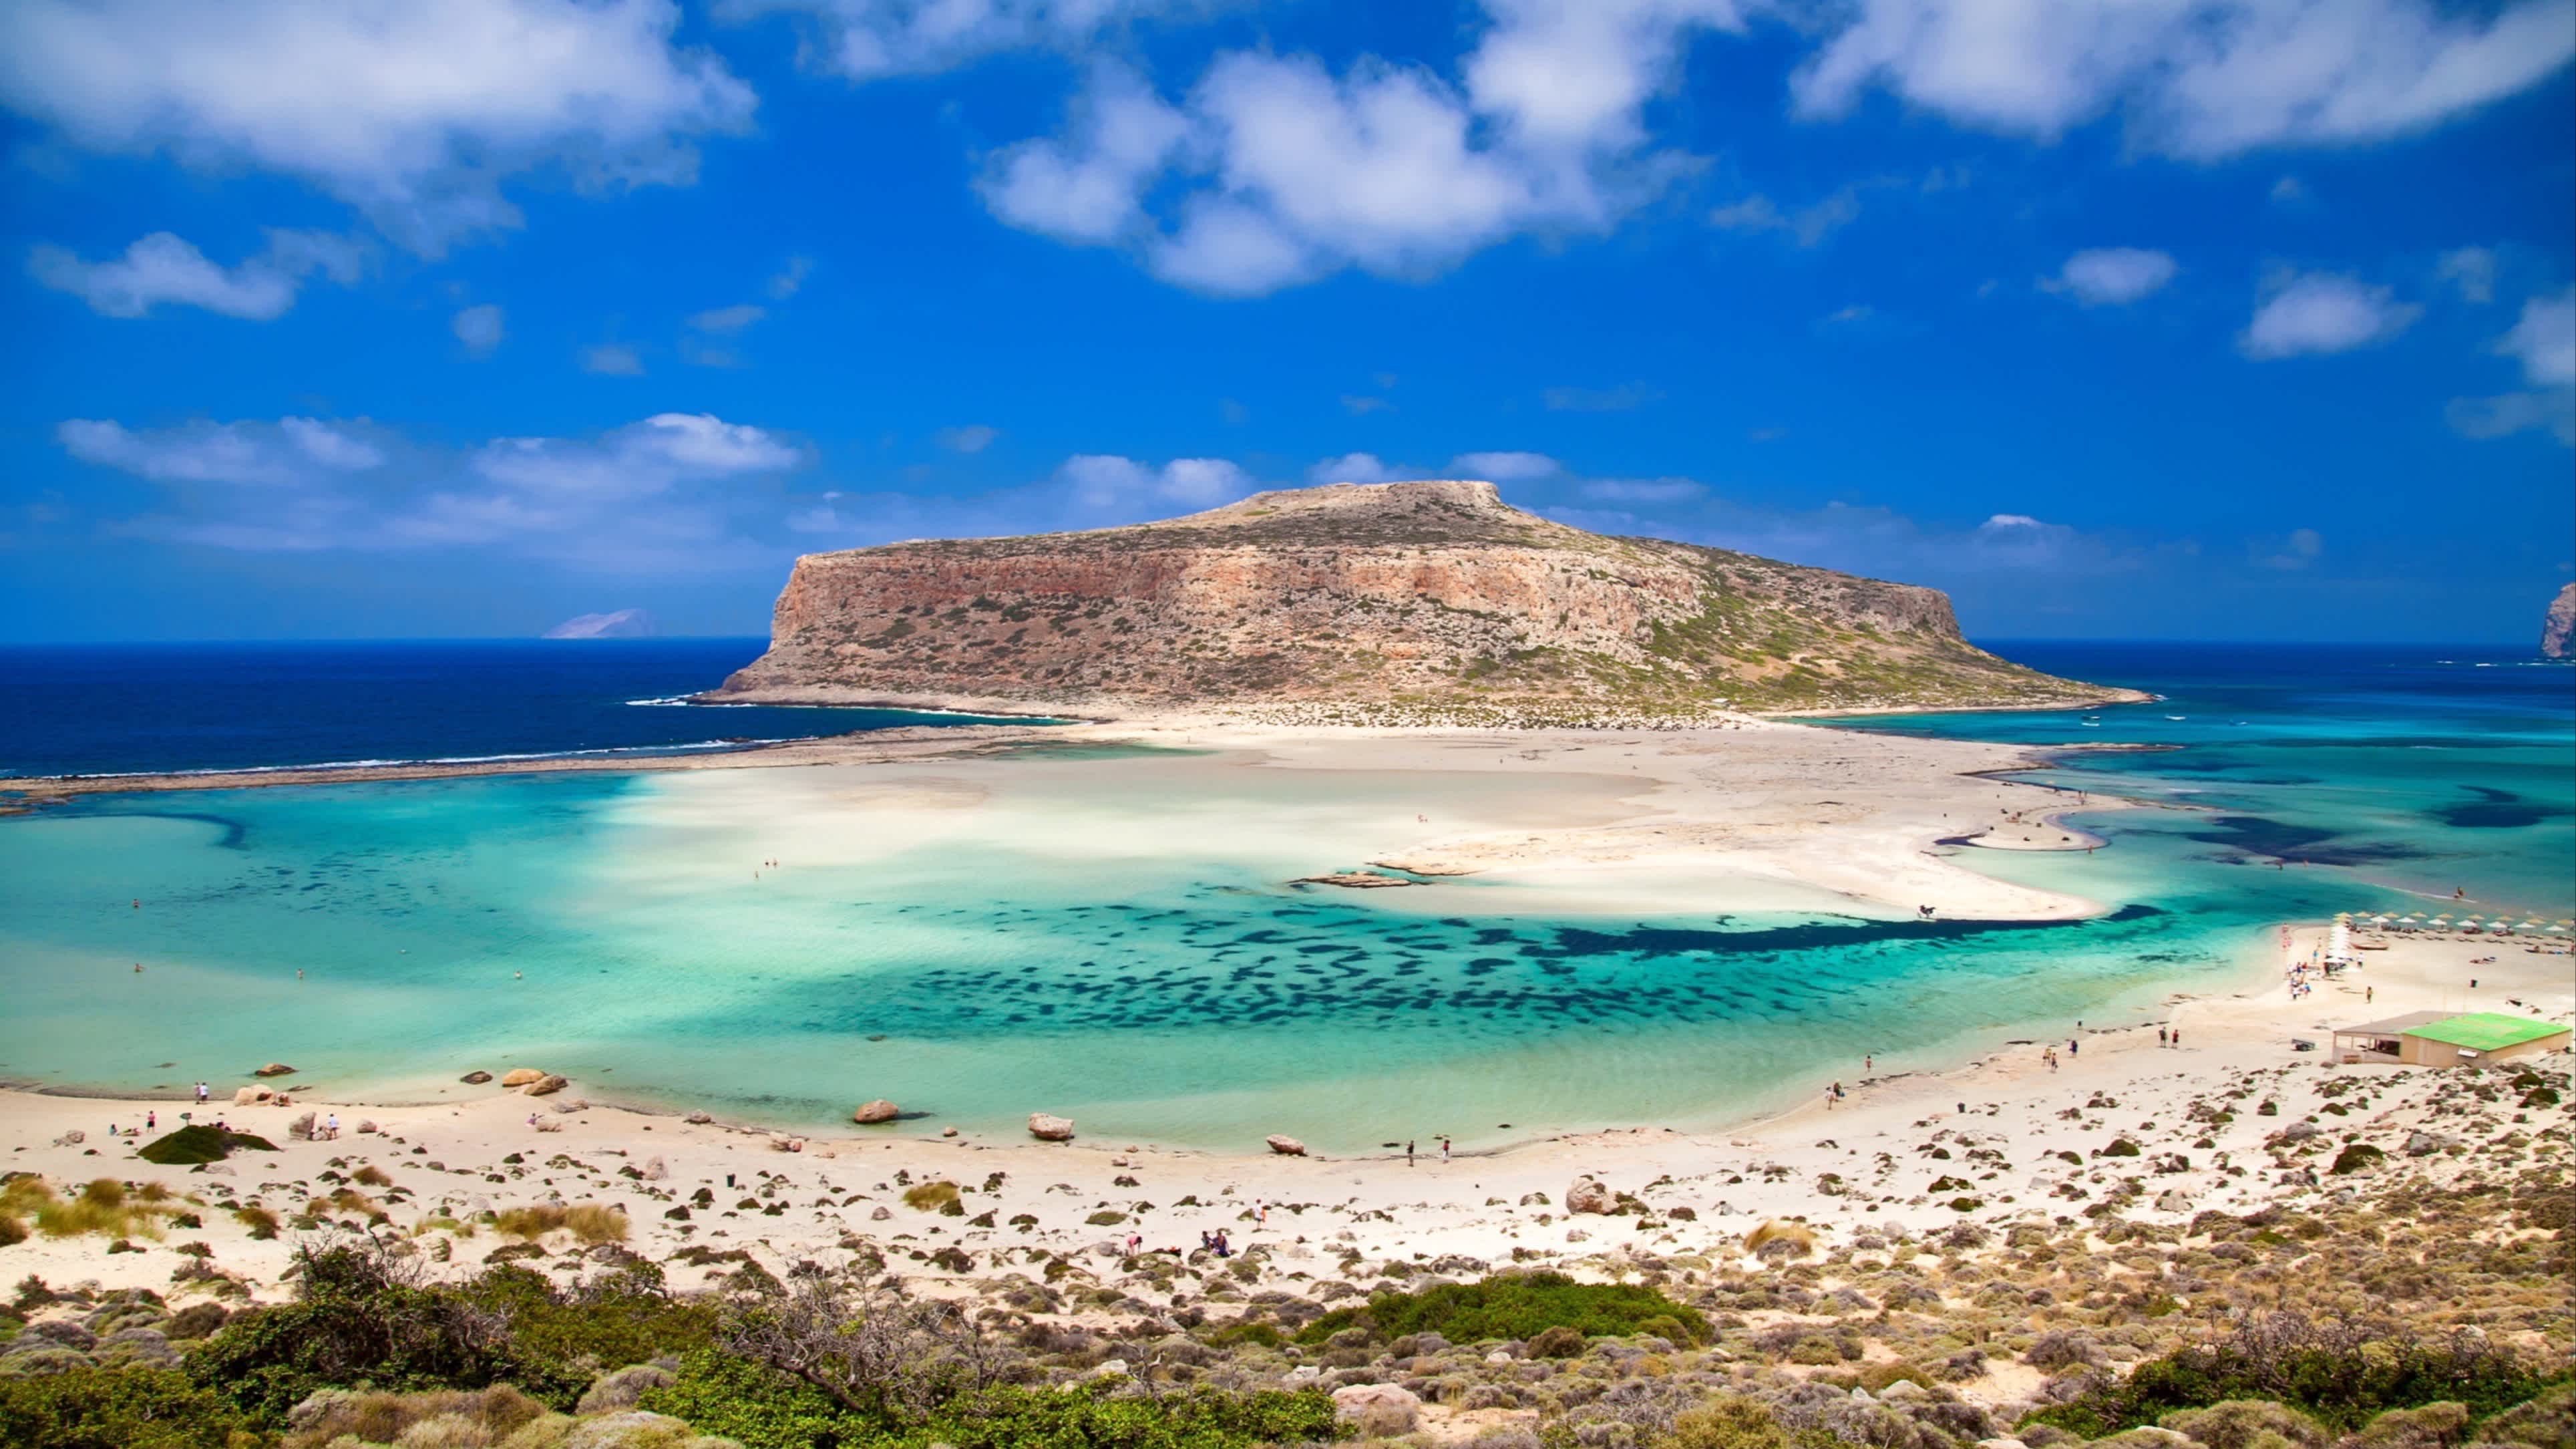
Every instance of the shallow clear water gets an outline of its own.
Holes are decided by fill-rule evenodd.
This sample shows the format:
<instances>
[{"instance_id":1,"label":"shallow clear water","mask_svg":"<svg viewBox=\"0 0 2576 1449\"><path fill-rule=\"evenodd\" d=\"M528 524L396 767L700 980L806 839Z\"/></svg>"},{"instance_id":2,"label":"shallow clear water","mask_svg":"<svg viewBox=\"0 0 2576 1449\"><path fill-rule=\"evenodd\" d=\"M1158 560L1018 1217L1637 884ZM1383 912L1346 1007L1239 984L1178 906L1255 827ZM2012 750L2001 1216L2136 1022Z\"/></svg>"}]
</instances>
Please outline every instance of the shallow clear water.
<instances>
[{"instance_id":1,"label":"shallow clear water","mask_svg":"<svg viewBox=\"0 0 2576 1449\"><path fill-rule=\"evenodd\" d=\"M1317 832L1360 837L1394 791L1445 820L1573 818L1624 786L1576 777L1527 781L1499 802L1464 783L1248 769L1220 755L1040 750L1008 770L741 771L451 781L110 798L0 821L0 1075L99 1087L234 1081L263 1060L289 1060L317 1084L446 1083L467 1069L530 1062L577 1076L587 1091L819 1126L882 1094L940 1124L1009 1131L1032 1109L1067 1113L1093 1138L1242 1149L1279 1130L1333 1151L1448 1133L1466 1145L1590 1125L1707 1123L1751 1114L1858 1076L1863 1052L1884 1072L1944 1064L1964 1052L2147 1011L2168 992L2232 988L2268 922L2384 905L2410 870L2509 883L2520 907L2570 913L2542 882L2570 827L2538 773L2576 738L2560 695L2506 712L2467 706L2405 727L2443 772L2387 766L2389 744L2288 747L2278 720L2263 732L2258 765L2196 768L2201 750L2095 757L2082 770L2134 794L2202 790L2234 815L2139 812L2080 818L2113 842L2096 856L1966 852L1977 869L2117 904L2111 917L2073 924L1919 923L1780 911L1650 919L1523 909L1510 886L1472 882L1359 897L1281 883L1349 861L1312 859ZM2394 842L2438 853L2275 870L2247 848L2240 817L2327 831L2339 848ZM1973 716L1936 726L2052 736L2076 718ZM2519 824L2434 816L2459 798L2530 807Z\"/></svg>"}]
</instances>

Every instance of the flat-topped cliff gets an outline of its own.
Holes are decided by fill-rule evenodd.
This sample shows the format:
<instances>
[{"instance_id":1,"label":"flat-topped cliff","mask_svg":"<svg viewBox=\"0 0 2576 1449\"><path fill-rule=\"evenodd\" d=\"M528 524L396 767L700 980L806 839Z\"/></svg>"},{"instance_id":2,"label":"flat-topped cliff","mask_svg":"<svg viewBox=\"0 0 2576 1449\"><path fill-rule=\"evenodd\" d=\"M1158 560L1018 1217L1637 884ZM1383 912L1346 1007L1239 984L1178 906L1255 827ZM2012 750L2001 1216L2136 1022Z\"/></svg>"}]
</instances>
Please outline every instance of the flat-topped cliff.
<instances>
[{"instance_id":1,"label":"flat-topped cliff","mask_svg":"<svg viewBox=\"0 0 2576 1449\"><path fill-rule=\"evenodd\" d=\"M2561 587L2545 613L2540 650L2545 658L2565 659L2571 656L2571 645L2576 645L2576 582Z\"/></svg>"},{"instance_id":2,"label":"flat-topped cliff","mask_svg":"<svg viewBox=\"0 0 2576 1449\"><path fill-rule=\"evenodd\" d=\"M1105 530L1008 538L909 542L801 557L776 605L770 650L724 683L720 697L1057 709L1073 712L1321 704L1429 709L1500 707L1577 719L1588 713L1685 716L1727 707L1762 710L1999 706L2120 696L2019 667L1966 643L1943 593L1664 540L1595 535L1506 506L1490 482L1442 481L1284 489L1183 518Z\"/></svg>"}]
</instances>

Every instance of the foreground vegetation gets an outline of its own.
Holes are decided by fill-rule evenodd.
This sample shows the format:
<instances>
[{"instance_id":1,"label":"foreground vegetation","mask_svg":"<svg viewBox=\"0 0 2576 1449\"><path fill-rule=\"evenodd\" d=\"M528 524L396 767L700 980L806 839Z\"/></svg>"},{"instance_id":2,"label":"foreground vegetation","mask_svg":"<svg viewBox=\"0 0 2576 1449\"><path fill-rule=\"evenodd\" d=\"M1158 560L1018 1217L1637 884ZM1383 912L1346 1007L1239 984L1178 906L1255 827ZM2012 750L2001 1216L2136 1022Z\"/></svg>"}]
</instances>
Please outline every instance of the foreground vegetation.
<instances>
[{"instance_id":1,"label":"foreground vegetation","mask_svg":"<svg viewBox=\"0 0 2576 1449\"><path fill-rule=\"evenodd\" d=\"M2316 1187L2252 1212L2132 1213L2154 1191L2151 1161L2106 1152L2086 1191L2001 1225L1964 1220L1931 1232L1785 1219L1691 1248L1660 1228L1672 1205L1638 1200L1633 1237L1551 1272L1463 1257L1370 1259L1357 1246L1256 1239L1232 1257L1069 1251L1036 1243L966 1252L848 1234L826 1264L697 1242L656 1263L630 1250L624 1215L590 1204L537 1203L393 1225L403 1191L375 1167L352 1163L304 1196L195 1178L186 1194L149 1182L0 1179L0 1263L80 1237L175 1264L167 1292L58 1288L26 1275L0 1313L0 1444L19 1449L997 1449L1016 1445L1218 1449L1373 1440L1482 1449L2565 1449L2576 1444L2576 1200L2569 1192L2564 1075L2446 1073L2427 1087L2449 1134L2394 1128L2385 1151L2357 1161L2354 1131L2392 1079L2336 1078L2307 1119L2276 1112L2264 1080L2206 1104L2284 1122L2236 1165ZM233 1221L301 1242L283 1301L263 1306L190 1230ZM913 1211L967 1217L959 1185L941 1181ZM483 1266L438 1277L459 1246L480 1241Z\"/></svg>"}]
</instances>

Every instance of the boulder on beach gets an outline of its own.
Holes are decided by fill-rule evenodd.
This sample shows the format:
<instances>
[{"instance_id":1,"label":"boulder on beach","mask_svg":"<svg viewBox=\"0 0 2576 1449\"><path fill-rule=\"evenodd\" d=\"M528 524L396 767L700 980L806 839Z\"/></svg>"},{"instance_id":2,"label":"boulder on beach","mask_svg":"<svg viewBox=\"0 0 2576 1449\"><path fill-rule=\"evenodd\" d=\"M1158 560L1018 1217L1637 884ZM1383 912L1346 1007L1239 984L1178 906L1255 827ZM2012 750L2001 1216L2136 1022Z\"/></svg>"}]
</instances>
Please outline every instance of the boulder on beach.
<instances>
[{"instance_id":1,"label":"boulder on beach","mask_svg":"<svg viewBox=\"0 0 2576 1449\"><path fill-rule=\"evenodd\" d=\"M1308 1152L1301 1140L1283 1135L1269 1135L1265 1140L1271 1151L1280 1155L1303 1156Z\"/></svg>"},{"instance_id":2,"label":"boulder on beach","mask_svg":"<svg viewBox=\"0 0 2576 1449\"><path fill-rule=\"evenodd\" d=\"M463 1083L471 1085L479 1085L491 1082L493 1078L492 1074L486 1071L476 1070L463 1075L460 1079Z\"/></svg>"},{"instance_id":3,"label":"boulder on beach","mask_svg":"<svg viewBox=\"0 0 2576 1449\"><path fill-rule=\"evenodd\" d=\"M537 1069L523 1067L511 1070L502 1076L500 1084L506 1088L519 1088L544 1079L549 1074Z\"/></svg>"},{"instance_id":4,"label":"boulder on beach","mask_svg":"<svg viewBox=\"0 0 2576 1449\"><path fill-rule=\"evenodd\" d=\"M253 1105L268 1100L273 1094L266 1089L250 1086L243 1086L237 1090L233 1100L235 1105L242 1106Z\"/></svg>"},{"instance_id":5,"label":"boulder on beach","mask_svg":"<svg viewBox=\"0 0 2576 1449\"><path fill-rule=\"evenodd\" d=\"M543 1074L536 1080L529 1082L521 1089L526 1096L544 1096L563 1090L568 1084L568 1079L560 1075L552 1074Z\"/></svg>"},{"instance_id":6,"label":"boulder on beach","mask_svg":"<svg viewBox=\"0 0 2576 1449\"><path fill-rule=\"evenodd\" d=\"M1568 1212L1574 1214L1609 1214L1616 1205L1615 1195L1599 1180L1587 1175L1576 1179L1565 1195L1565 1207Z\"/></svg>"},{"instance_id":7,"label":"boulder on beach","mask_svg":"<svg viewBox=\"0 0 2576 1449\"><path fill-rule=\"evenodd\" d=\"M707 1125L712 1124L714 1120L711 1114L701 1111L694 1111L685 1115L684 1122L691 1125Z\"/></svg>"},{"instance_id":8,"label":"boulder on beach","mask_svg":"<svg viewBox=\"0 0 2576 1449\"><path fill-rule=\"evenodd\" d=\"M285 1064L273 1061L255 1070L253 1075L263 1078L277 1077L294 1073L297 1069Z\"/></svg>"},{"instance_id":9,"label":"boulder on beach","mask_svg":"<svg viewBox=\"0 0 2576 1449\"><path fill-rule=\"evenodd\" d=\"M1074 1136L1074 1121L1042 1112L1031 1113L1028 1122L1028 1130L1033 1137L1047 1141L1070 1141Z\"/></svg>"},{"instance_id":10,"label":"boulder on beach","mask_svg":"<svg viewBox=\"0 0 2576 1449\"><path fill-rule=\"evenodd\" d=\"M882 1098L869 1101L855 1108L852 1113L852 1122L860 1124L873 1124L895 1120L901 1114L897 1104Z\"/></svg>"}]
</instances>

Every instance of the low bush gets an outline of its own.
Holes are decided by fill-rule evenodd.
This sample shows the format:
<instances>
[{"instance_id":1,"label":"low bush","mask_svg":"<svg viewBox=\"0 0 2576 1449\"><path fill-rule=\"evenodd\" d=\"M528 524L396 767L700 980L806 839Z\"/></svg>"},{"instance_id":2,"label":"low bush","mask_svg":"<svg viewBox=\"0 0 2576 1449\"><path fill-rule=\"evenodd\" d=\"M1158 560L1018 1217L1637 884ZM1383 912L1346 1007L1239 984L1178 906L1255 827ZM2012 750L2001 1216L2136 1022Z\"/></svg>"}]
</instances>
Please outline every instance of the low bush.
<instances>
[{"instance_id":1,"label":"low bush","mask_svg":"<svg viewBox=\"0 0 2576 1449\"><path fill-rule=\"evenodd\" d=\"M442 1390L414 1393L351 1392L328 1395L304 1408L294 1429L281 1440L281 1449L322 1449L344 1434L373 1445L400 1442L407 1446L436 1434L436 1429L406 1437L407 1432L434 1419L455 1421L438 1427L454 1431L440 1437L449 1442L496 1444L548 1412L544 1405L506 1384L477 1391Z\"/></svg>"},{"instance_id":2,"label":"low bush","mask_svg":"<svg viewBox=\"0 0 2576 1449\"><path fill-rule=\"evenodd\" d=\"M164 1166L193 1166L222 1161L235 1149L273 1152L278 1150L270 1141L255 1135L216 1127L210 1124L196 1124L181 1128L156 1139L140 1148L138 1154L145 1161Z\"/></svg>"},{"instance_id":3,"label":"low bush","mask_svg":"<svg viewBox=\"0 0 2576 1449\"><path fill-rule=\"evenodd\" d=\"M238 1433L247 1441L249 1426L233 1403L173 1370L150 1368L113 1370L74 1366L60 1373L0 1377L0 1443L15 1449L229 1449Z\"/></svg>"},{"instance_id":4,"label":"low bush","mask_svg":"<svg viewBox=\"0 0 2576 1449\"><path fill-rule=\"evenodd\" d=\"M916 1210L946 1212L953 1207L962 1210L959 1188L953 1181L939 1180L920 1184L907 1188L901 1198L907 1206Z\"/></svg>"},{"instance_id":5,"label":"low bush","mask_svg":"<svg viewBox=\"0 0 2576 1449\"><path fill-rule=\"evenodd\" d=\"M743 1359L703 1350L685 1357L675 1383L645 1391L640 1407L687 1420L697 1433L732 1439L749 1449L811 1449L820 1444L852 1449L944 1444L960 1449L1011 1449L1040 1444L1052 1449L1236 1449L1328 1441L1333 1437L1334 1403L1320 1391L1225 1394L1207 1390L1149 1397L1101 1381L1066 1388L1005 1386L958 1395L914 1422L858 1413L820 1391Z\"/></svg>"},{"instance_id":6,"label":"low bush","mask_svg":"<svg viewBox=\"0 0 2576 1449\"><path fill-rule=\"evenodd\" d=\"M2175 1410L2205 1408L2232 1400L2261 1399L2290 1405L2335 1431L2353 1432L2387 1411L2452 1401L2465 1405L2474 1420L2528 1400L2545 1387L2576 1377L2562 1364L2546 1376L2485 1339L2463 1335L2434 1344L2399 1335L2380 1336L2353 1324L2317 1325L2290 1314L2250 1319L2228 1338L2212 1345L2188 1347L2140 1364L2126 1379L2098 1381L2069 1402L2042 1409L2025 1421L2053 1425L2090 1439L2157 1422Z\"/></svg>"},{"instance_id":7,"label":"low bush","mask_svg":"<svg viewBox=\"0 0 2576 1449\"><path fill-rule=\"evenodd\" d=\"M1555 1272L1499 1274L1476 1283L1440 1285L1417 1293L1386 1292L1373 1295L1365 1306L1336 1310L1319 1317L1297 1334L1298 1343L1316 1346L1346 1328L1363 1327L1382 1339L1433 1331L1459 1344L1498 1339L1529 1339L1552 1327L1563 1327L1586 1336L1620 1336L1666 1329L1677 1330L1682 1346L1703 1346L1714 1338L1706 1318L1697 1311L1644 1286L1582 1284ZM1645 1325L1656 1318L1670 1321L1651 1330Z\"/></svg>"}]
</instances>

